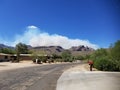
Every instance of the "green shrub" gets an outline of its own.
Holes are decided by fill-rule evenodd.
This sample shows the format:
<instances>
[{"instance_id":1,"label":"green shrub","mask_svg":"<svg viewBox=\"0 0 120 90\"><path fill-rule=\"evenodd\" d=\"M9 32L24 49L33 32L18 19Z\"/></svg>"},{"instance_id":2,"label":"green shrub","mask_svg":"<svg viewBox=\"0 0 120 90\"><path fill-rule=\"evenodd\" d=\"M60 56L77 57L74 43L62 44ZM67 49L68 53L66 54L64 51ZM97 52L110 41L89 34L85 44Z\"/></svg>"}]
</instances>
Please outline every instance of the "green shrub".
<instances>
[{"instance_id":1,"label":"green shrub","mask_svg":"<svg viewBox=\"0 0 120 90\"><path fill-rule=\"evenodd\" d=\"M80 55L75 58L78 60L84 60L86 58L84 56Z\"/></svg>"},{"instance_id":2,"label":"green shrub","mask_svg":"<svg viewBox=\"0 0 120 90\"><path fill-rule=\"evenodd\" d=\"M36 61L36 59L32 59L33 63L37 62Z\"/></svg>"},{"instance_id":3,"label":"green shrub","mask_svg":"<svg viewBox=\"0 0 120 90\"><path fill-rule=\"evenodd\" d=\"M42 62L47 63L47 57L45 56L39 56L39 58Z\"/></svg>"},{"instance_id":4,"label":"green shrub","mask_svg":"<svg viewBox=\"0 0 120 90\"><path fill-rule=\"evenodd\" d=\"M100 58L94 61L94 67L100 70L105 71L117 71L118 69L116 67L115 63L111 60L108 59L108 57L103 57L101 58Z\"/></svg>"}]
</instances>

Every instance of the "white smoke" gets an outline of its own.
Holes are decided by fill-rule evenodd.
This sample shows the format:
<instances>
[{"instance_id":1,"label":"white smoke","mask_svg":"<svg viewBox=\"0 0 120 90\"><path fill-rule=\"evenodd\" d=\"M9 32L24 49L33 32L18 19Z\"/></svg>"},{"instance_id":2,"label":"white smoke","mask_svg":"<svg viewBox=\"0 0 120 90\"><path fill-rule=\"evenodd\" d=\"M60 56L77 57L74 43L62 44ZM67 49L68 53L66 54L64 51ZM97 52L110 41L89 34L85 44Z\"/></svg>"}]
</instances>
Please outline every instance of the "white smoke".
<instances>
[{"instance_id":1,"label":"white smoke","mask_svg":"<svg viewBox=\"0 0 120 90\"><path fill-rule=\"evenodd\" d=\"M61 46L66 49L68 49L73 46L77 46L82 45L88 46L92 48L96 49L99 47L96 45L91 43L87 40L75 39L68 38L68 37L56 34L49 35L51 34L44 32L42 32L38 27L34 26L28 26L25 31L22 35L17 35L15 40L14 43L11 44L14 46L18 43L20 42L33 46L33 47L38 46Z\"/></svg>"}]
</instances>

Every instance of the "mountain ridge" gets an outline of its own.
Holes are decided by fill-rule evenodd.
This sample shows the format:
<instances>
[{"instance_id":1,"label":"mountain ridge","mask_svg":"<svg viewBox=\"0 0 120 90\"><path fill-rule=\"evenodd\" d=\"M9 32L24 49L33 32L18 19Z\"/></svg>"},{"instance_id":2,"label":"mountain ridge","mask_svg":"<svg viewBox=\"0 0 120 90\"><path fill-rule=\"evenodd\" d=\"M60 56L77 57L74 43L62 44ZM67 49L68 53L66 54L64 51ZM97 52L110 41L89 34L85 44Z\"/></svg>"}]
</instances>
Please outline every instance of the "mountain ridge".
<instances>
[{"instance_id":1,"label":"mountain ridge","mask_svg":"<svg viewBox=\"0 0 120 90\"><path fill-rule=\"evenodd\" d=\"M34 51L39 52L43 52L49 55L50 54L61 54L63 51L68 50L74 55L79 55L81 52L81 54L86 53L84 54L88 53L92 53L90 52L94 51L94 49L90 47L82 45L76 46L72 46L72 47L68 49L64 49L63 47L59 46L40 46L32 47L31 45L27 45L28 49ZM2 48L6 48L15 49L15 47L9 46L2 44L0 44L0 50Z\"/></svg>"}]
</instances>

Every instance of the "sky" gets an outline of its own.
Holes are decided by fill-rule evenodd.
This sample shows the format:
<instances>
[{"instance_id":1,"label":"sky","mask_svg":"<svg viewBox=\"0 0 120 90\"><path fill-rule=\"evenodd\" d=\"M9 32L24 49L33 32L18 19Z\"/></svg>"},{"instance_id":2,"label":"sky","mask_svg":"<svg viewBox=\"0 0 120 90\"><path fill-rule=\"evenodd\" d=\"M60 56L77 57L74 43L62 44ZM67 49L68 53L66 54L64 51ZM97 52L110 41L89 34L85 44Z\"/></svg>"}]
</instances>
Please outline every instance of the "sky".
<instances>
[{"instance_id":1,"label":"sky","mask_svg":"<svg viewBox=\"0 0 120 90\"><path fill-rule=\"evenodd\" d=\"M83 45L91 47L95 49L100 48L107 48L112 44L118 40L120 40L120 34L119 36L120 30L120 0L0 0L0 43L5 44L10 46L14 46L18 43L20 42L33 46L53 46L51 45L61 46L66 49L71 47L72 46L76 46Z\"/></svg>"}]
</instances>

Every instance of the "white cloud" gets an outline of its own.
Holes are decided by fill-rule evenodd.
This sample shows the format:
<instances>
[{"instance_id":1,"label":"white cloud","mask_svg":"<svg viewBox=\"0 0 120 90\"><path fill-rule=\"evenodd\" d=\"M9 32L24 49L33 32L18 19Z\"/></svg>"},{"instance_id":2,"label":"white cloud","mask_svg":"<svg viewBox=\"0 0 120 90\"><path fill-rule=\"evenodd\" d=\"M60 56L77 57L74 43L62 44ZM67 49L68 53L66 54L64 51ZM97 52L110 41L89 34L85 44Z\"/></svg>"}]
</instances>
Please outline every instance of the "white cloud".
<instances>
[{"instance_id":1,"label":"white cloud","mask_svg":"<svg viewBox=\"0 0 120 90\"><path fill-rule=\"evenodd\" d=\"M31 45L32 46L49 46L53 45L57 46L61 46L66 49L70 48L72 46L76 46L83 45L91 47L95 49L99 48L98 47L97 45L91 43L87 40L75 39L68 38L68 37L56 34L54 34L50 35L50 34L46 32L42 32L38 27L31 25L33 26L28 26L24 33L21 35L16 35L15 37L15 41L11 44L14 46L18 43L20 42Z\"/></svg>"},{"instance_id":2,"label":"white cloud","mask_svg":"<svg viewBox=\"0 0 120 90\"><path fill-rule=\"evenodd\" d=\"M37 27L33 25L26 27L29 29L37 29Z\"/></svg>"}]
</instances>

